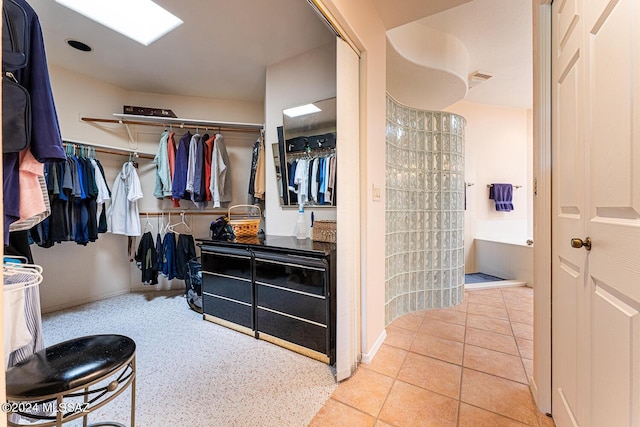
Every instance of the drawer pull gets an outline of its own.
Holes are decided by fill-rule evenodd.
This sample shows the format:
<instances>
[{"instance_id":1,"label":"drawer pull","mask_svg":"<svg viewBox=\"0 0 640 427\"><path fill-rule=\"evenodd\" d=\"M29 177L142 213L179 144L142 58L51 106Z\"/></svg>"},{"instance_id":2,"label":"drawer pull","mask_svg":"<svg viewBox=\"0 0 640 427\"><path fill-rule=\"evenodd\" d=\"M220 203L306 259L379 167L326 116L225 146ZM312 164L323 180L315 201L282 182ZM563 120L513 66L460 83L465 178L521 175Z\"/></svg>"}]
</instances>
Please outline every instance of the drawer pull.
<instances>
[{"instance_id":1,"label":"drawer pull","mask_svg":"<svg viewBox=\"0 0 640 427\"><path fill-rule=\"evenodd\" d=\"M224 278L236 280L250 283L252 279L248 279L235 276L220 274L222 273L214 273L203 271L203 274L206 274L212 276L222 277Z\"/></svg>"},{"instance_id":2,"label":"drawer pull","mask_svg":"<svg viewBox=\"0 0 640 427\"><path fill-rule=\"evenodd\" d=\"M262 282L256 280L256 284L284 291L298 294L315 298L325 300L326 296L313 294L301 291L275 285Z\"/></svg>"},{"instance_id":3,"label":"drawer pull","mask_svg":"<svg viewBox=\"0 0 640 427\"><path fill-rule=\"evenodd\" d=\"M289 314L274 310L264 307L258 305L257 308L266 311L280 315L300 321L318 326L321 327L326 328L328 327L324 324L323 324L306 319L302 318Z\"/></svg>"},{"instance_id":4,"label":"drawer pull","mask_svg":"<svg viewBox=\"0 0 640 427\"><path fill-rule=\"evenodd\" d=\"M323 271L327 269L323 267L314 267L306 265L297 264L282 262L259 258L254 259L257 261L268 263L271 264L288 266L293 267L310 270Z\"/></svg>"},{"instance_id":5,"label":"drawer pull","mask_svg":"<svg viewBox=\"0 0 640 427\"><path fill-rule=\"evenodd\" d=\"M252 304L240 301L225 297L208 293L209 292L203 292L203 294L214 298L220 299L239 304L250 307L252 307Z\"/></svg>"}]
</instances>

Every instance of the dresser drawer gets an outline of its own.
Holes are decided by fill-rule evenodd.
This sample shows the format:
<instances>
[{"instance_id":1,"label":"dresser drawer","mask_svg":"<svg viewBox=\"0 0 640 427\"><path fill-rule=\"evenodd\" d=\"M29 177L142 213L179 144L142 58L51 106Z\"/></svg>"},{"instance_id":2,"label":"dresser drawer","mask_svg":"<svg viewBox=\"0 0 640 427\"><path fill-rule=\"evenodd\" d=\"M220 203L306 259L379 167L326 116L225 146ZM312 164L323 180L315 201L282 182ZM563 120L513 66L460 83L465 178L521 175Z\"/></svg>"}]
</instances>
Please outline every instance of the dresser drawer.
<instances>
[{"instance_id":1,"label":"dresser drawer","mask_svg":"<svg viewBox=\"0 0 640 427\"><path fill-rule=\"evenodd\" d=\"M251 257L248 251L235 250L235 251L228 249L227 252L209 252L203 251L201 256L202 262L202 268L203 272L215 273L220 275L252 281Z\"/></svg>"},{"instance_id":2,"label":"dresser drawer","mask_svg":"<svg viewBox=\"0 0 640 427\"><path fill-rule=\"evenodd\" d=\"M326 269L322 262L317 261L310 265L297 264L292 262L293 260L287 260L281 261L265 259L256 255L255 262L255 282L268 284L280 288L289 289L307 294L326 297L325 277L326 273Z\"/></svg>"},{"instance_id":3,"label":"dresser drawer","mask_svg":"<svg viewBox=\"0 0 640 427\"><path fill-rule=\"evenodd\" d=\"M259 308L265 308L325 325L327 324L327 310L328 310L326 298L313 294L307 294L287 289L279 288L256 281L256 303Z\"/></svg>"},{"instance_id":4,"label":"dresser drawer","mask_svg":"<svg viewBox=\"0 0 640 427\"><path fill-rule=\"evenodd\" d=\"M256 312L257 316L256 321L258 332L267 334L326 355L328 346L328 339L327 328L323 326L303 321L277 313L272 312L262 308L257 308Z\"/></svg>"},{"instance_id":5,"label":"dresser drawer","mask_svg":"<svg viewBox=\"0 0 640 427\"><path fill-rule=\"evenodd\" d=\"M208 294L219 296L245 303L251 304L253 299L252 284L250 280L236 278L203 271L202 278L202 292Z\"/></svg>"},{"instance_id":6,"label":"dresser drawer","mask_svg":"<svg viewBox=\"0 0 640 427\"><path fill-rule=\"evenodd\" d=\"M203 294L203 313L225 320L229 322L243 326L250 329L254 329L253 318L253 308L251 304L245 304L230 300L205 294Z\"/></svg>"}]
</instances>

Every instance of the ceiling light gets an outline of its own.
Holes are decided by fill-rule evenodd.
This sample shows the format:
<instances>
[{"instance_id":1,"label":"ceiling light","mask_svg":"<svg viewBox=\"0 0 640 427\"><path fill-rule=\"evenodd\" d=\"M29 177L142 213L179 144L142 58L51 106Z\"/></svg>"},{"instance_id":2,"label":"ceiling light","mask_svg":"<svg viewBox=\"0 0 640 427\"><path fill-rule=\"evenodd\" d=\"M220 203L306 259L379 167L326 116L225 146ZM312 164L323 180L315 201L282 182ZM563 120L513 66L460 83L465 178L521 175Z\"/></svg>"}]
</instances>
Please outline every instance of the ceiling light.
<instances>
[{"instance_id":1,"label":"ceiling light","mask_svg":"<svg viewBox=\"0 0 640 427\"><path fill-rule=\"evenodd\" d=\"M77 40L71 39L66 40L66 41L68 45L78 50L85 52L91 52L92 48L86 44Z\"/></svg>"},{"instance_id":2,"label":"ceiling light","mask_svg":"<svg viewBox=\"0 0 640 427\"><path fill-rule=\"evenodd\" d=\"M283 114L287 116L292 118L321 111L322 110L313 104L307 104L300 106L291 108L283 110Z\"/></svg>"},{"instance_id":3,"label":"ceiling light","mask_svg":"<svg viewBox=\"0 0 640 427\"><path fill-rule=\"evenodd\" d=\"M150 0L55 0L59 3L105 26L130 38L146 46L182 24L183 21Z\"/></svg>"}]
</instances>

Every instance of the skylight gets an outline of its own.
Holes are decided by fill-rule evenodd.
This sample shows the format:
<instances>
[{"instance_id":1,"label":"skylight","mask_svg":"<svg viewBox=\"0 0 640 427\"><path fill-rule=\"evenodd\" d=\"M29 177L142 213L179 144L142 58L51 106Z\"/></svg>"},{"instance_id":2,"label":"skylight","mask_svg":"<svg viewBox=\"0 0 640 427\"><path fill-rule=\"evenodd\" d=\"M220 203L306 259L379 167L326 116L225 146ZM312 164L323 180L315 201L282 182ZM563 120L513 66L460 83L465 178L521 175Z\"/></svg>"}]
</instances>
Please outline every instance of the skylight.
<instances>
[{"instance_id":1,"label":"skylight","mask_svg":"<svg viewBox=\"0 0 640 427\"><path fill-rule=\"evenodd\" d=\"M146 46L150 44L183 23L183 21L177 17L150 0L56 0L56 2L77 12L97 22Z\"/></svg>"},{"instance_id":2,"label":"skylight","mask_svg":"<svg viewBox=\"0 0 640 427\"><path fill-rule=\"evenodd\" d=\"M283 110L283 113L289 117L296 117L317 112L322 110L313 104L307 104L300 106L291 108Z\"/></svg>"}]
</instances>

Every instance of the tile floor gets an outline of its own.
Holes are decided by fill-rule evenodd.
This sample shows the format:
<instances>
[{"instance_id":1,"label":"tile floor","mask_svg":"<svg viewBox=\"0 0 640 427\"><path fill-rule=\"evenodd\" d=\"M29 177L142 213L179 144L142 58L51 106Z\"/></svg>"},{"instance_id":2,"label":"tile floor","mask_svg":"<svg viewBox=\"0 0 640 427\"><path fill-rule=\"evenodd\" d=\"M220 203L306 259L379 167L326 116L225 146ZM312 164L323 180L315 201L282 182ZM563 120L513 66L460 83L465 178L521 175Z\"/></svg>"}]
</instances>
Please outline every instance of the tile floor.
<instances>
[{"instance_id":1,"label":"tile floor","mask_svg":"<svg viewBox=\"0 0 640 427\"><path fill-rule=\"evenodd\" d=\"M454 308L416 312L398 318L387 327L387 337L371 364L361 364L353 377L341 383L309 425L315 427L346 425L353 426L492 426L522 426L553 427L553 421L535 408L527 380L533 369L533 289L524 287L512 287L467 291L464 303Z\"/></svg>"}]
</instances>

